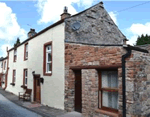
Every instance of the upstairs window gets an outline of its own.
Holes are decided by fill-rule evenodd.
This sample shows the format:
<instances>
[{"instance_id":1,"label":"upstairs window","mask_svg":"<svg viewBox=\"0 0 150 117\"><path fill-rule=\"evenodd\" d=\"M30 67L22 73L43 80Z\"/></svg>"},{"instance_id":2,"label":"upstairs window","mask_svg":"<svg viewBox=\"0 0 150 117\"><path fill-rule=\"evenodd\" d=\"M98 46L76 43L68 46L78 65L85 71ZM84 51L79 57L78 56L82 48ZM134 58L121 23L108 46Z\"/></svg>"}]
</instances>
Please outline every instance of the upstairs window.
<instances>
[{"instance_id":1,"label":"upstairs window","mask_svg":"<svg viewBox=\"0 0 150 117\"><path fill-rule=\"evenodd\" d=\"M101 71L99 74L100 77L99 82L99 108L102 108L100 109L116 112L118 112L118 77L117 73L118 75L117 71Z\"/></svg>"},{"instance_id":2,"label":"upstairs window","mask_svg":"<svg viewBox=\"0 0 150 117\"><path fill-rule=\"evenodd\" d=\"M12 83L15 83L16 81L16 70L13 70L13 76Z\"/></svg>"},{"instance_id":3,"label":"upstairs window","mask_svg":"<svg viewBox=\"0 0 150 117\"><path fill-rule=\"evenodd\" d=\"M24 56L24 60L28 60L28 43L25 44Z\"/></svg>"},{"instance_id":4,"label":"upstairs window","mask_svg":"<svg viewBox=\"0 0 150 117\"><path fill-rule=\"evenodd\" d=\"M45 44L44 45L44 61L43 65L44 69L44 75L51 75L52 73L52 42L50 42Z\"/></svg>"},{"instance_id":5,"label":"upstairs window","mask_svg":"<svg viewBox=\"0 0 150 117\"><path fill-rule=\"evenodd\" d=\"M15 48L14 53L14 62L16 62L17 58L17 50Z\"/></svg>"}]
</instances>

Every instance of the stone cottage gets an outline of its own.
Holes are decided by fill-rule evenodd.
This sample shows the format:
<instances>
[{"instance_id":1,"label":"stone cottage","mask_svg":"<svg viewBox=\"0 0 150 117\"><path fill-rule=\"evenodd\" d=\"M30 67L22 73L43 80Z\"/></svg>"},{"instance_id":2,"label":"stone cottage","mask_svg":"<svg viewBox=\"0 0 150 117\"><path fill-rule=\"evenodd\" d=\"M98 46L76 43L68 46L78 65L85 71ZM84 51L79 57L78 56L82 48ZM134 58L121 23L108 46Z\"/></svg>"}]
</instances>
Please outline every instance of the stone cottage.
<instances>
[{"instance_id":1,"label":"stone cottage","mask_svg":"<svg viewBox=\"0 0 150 117\"><path fill-rule=\"evenodd\" d=\"M7 84L5 88L8 91L18 95L18 92L24 92L27 88L32 89L32 101L53 107L65 110L69 112L74 110L82 113L84 117L98 117L111 116L115 117L120 116L126 117L124 116L133 117L140 116L147 117L150 111L149 81L149 59L149 53L148 55L149 46L141 47L143 48L126 45L126 38L118 28L105 9L102 2L97 4L75 15L71 16L68 12L65 6L64 12L61 16L61 20L44 29L37 34L32 28L28 34L28 39L8 51L7 61L7 74L5 80Z\"/></svg>"}]
</instances>

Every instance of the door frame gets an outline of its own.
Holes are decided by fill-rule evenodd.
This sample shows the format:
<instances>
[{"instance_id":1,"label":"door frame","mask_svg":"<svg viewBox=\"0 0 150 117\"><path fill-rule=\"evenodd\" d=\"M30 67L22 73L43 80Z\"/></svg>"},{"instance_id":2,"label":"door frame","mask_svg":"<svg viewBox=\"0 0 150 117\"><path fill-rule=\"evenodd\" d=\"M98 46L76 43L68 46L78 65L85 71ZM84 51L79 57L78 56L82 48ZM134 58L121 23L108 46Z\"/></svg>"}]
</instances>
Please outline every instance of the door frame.
<instances>
[{"instance_id":1,"label":"door frame","mask_svg":"<svg viewBox=\"0 0 150 117\"><path fill-rule=\"evenodd\" d=\"M33 88L34 89L33 94L33 101L36 102L41 103L41 83L40 86L40 91L39 89L40 95L40 101L36 101L36 92L37 88L36 90L37 83L36 83L38 78L39 80L40 78L40 74L34 74Z\"/></svg>"}]
</instances>

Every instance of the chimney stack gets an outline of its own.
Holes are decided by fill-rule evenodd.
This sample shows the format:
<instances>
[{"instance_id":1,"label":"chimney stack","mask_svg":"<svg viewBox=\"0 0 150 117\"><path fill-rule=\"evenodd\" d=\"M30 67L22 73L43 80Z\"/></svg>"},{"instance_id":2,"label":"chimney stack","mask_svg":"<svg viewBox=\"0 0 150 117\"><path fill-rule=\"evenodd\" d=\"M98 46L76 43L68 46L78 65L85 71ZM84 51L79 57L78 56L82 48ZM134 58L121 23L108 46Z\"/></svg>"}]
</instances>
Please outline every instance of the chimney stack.
<instances>
[{"instance_id":1,"label":"chimney stack","mask_svg":"<svg viewBox=\"0 0 150 117\"><path fill-rule=\"evenodd\" d=\"M62 14L61 15L61 19L63 19L67 18L71 16L72 15L68 13L68 9L65 5L64 9L64 13Z\"/></svg>"},{"instance_id":2,"label":"chimney stack","mask_svg":"<svg viewBox=\"0 0 150 117\"><path fill-rule=\"evenodd\" d=\"M35 35L38 34L34 31L36 30L31 28L29 32L28 33L28 38L30 38Z\"/></svg>"}]
</instances>

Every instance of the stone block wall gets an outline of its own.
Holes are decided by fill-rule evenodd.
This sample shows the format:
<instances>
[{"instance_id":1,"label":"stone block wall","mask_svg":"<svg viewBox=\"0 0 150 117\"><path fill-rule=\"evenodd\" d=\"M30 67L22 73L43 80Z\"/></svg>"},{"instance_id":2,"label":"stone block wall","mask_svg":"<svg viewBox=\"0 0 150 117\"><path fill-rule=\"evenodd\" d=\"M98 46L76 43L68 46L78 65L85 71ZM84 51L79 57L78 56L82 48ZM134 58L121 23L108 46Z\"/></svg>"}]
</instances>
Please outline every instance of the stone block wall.
<instances>
[{"instance_id":1,"label":"stone block wall","mask_svg":"<svg viewBox=\"0 0 150 117\"><path fill-rule=\"evenodd\" d=\"M126 53L124 49L122 47L112 46L98 46L92 46L88 45L74 44L66 43L65 46L65 110L69 111L73 111L74 109L74 94L75 88L74 84L75 82L75 78L73 70L70 69L70 66L81 66L100 65L98 66L107 65L105 66L110 65L121 64L121 59L122 55ZM132 53L130 57L126 59L126 96L127 100L126 104L127 108L127 117L147 117L147 116L150 112L150 59L150 55L142 53L143 52L132 51ZM97 70L93 69L82 69L82 113L84 117L103 117L108 116L103 114L95 112L95 109L99 108L98 107L98 79ZM118 116L121 116L122 112L122 68L118 68L118 76L119 96L118 100L119 108L119 112Z\"/></svg>"},{"instance_id":2,"label":"stone block wall","mask_svg":"<svg viewBox=\"0 0 150 117\"><path fill-rule=\"evenodd\" d=\"M93 116L95 113L95 109L97 109L98 105L98 77L97 70L93 69L82 69L82 73L81 71L82 75L82 112L84 117Z\"/></svg>"},{"instance_id":3,"label":"stone block wall","mask_svg":"<svg viewBox=\"0 0 150 117\"><path fill-rule=\"evenodd\" d=\"M129 117L133 115L136 116L145 117L149 117L150 115L150 80L150 54L148 53L143 53L135 51L132 51L132 56L128 59L126 64L127 66L127 77L126 81L127 87L127 97L129 101L128 100L127 105L130 109L127 110L128 114ZM141 48L145 49L150 50L150 46L149 45L147 45ZM133 104L132 105L132 106L129 105Z\"/></svg>"},{"instance_id":4,"label":"stone block wall","mask_svg":"<svg viewBox=\"0 0 150 117\"><path fill-rule=\"evenodd\" d=\"M99 3L92 7L78 14L66 19L65 20L66 25L65 26L65 41L68 41L81 43L98 44L123 44L123 40L126 38L118 28L111 18L107 12L104 8L102 4ZM73 30L72 25L77 22L81 25L80 26L78 30Z\"/></svg>"}]
</instances>

